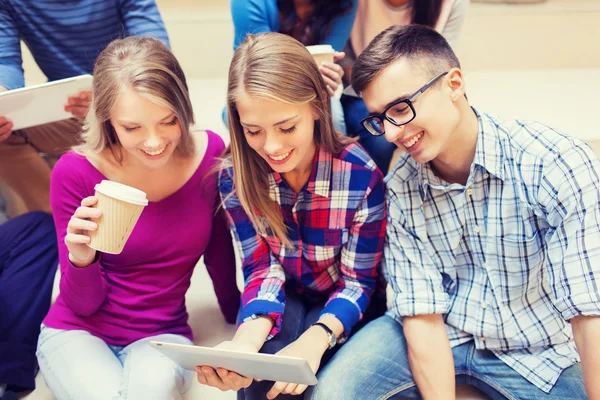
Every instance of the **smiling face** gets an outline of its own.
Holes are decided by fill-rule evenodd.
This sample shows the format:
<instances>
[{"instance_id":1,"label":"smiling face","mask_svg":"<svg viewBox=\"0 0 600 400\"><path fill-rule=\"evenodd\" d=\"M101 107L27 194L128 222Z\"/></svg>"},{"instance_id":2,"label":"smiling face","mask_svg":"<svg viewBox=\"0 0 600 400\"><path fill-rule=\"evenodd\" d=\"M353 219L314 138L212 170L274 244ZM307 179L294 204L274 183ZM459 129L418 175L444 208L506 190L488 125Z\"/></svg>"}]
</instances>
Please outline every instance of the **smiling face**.
<instances>
[{"instance_id":1,"label":"smiling face","mask_svg":"<svg viewBox=\"0 0 600 400\"><path fill-rule=\"evenodd\" d=\"M450 73L441 78L414 101L415 118L406 125L397 126L384 119L385 138L390 142L394 142L399 148L406 150L418 163L426 163L435 159L452 145L452 136L460 122L460 112L456 102L465 93L460 93L453 89L452 80L456 78L454 74ZM391 104L403 98L407 98L433 78L425 69L405 58L401 58L389 65L376 76L362 92L362 96L369 111L373 114L381 113Z\"/></svg>"},{"instance_id":2,"label":"smiling face","mask_svg":"<svg viewBox=\"0 0 600 400\"><path fill-rule=\"evenodd\" d=\"M167 165L180 141L182 134L179 122L174 113L170 108L155 103L140 95L129 86L120 95L113 109L110 121L125 152L124 158L130 161L137 161L140 165L153 170L159 169Z\"/></svg>"},{"instance_id":3,"label":"smiling face","mask_svg":"<svg viewBox=\"0 0 600 400\"><path fill-rule=\"evenodd\" d=\"M312 164L316 149L314 138L314 127L315 117L312 107L309 103L299 104L292 104L250 95L243 91L238 97L235 104L243 130L245 139L249 146L265 160L273 170L283 174L294 171L306 171Z\"/></svg>"}]
</instances>

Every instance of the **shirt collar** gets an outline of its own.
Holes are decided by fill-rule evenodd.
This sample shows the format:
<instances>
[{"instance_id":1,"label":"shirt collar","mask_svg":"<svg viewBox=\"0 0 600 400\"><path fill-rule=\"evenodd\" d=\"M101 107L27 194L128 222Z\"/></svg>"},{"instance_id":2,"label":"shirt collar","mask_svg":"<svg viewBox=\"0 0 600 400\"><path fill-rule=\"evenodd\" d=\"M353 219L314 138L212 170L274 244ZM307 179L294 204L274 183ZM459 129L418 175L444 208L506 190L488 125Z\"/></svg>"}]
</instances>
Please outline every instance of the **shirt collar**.
<instances>
[{"instance_id":1,"label":"shirt collar","mask_svg":"<svg viewBox=\"0 0 600 400\"><path fill-rule=\"evenodd\" d=\"M503 181L504 179L503 167L504 159L504 155L499 136L500 127L488 114L481 114L474 108L472 108L476 115L478 120L478 133L475 153L471 169L471 175L473 174L474 166L479 166ZM419 186L423 200L429 191L429 187L451 189L457 184L444 184L442 180L436 176L431 168L430 163L424 165L418 164L418 172Z\"/></svg>"},{"instance_id":2,"label":"shirt collar","mask_svg":"<svg viewBox=\"0 0 600 400\"><path fill-rule=\"evenodd\" d=\"M490 116L484 113L479 113L474 107L473 110L477 116L479 124L479 129L476 149L473 164L480 166L501 180L504 180L504 172L503 167L505 155L500 138L499 132L501 128Z\"/></svg>"},{"instance_id":3,"label":"shirt collar","mask_svg":"<svg viewBox=\"0 0 600 400\"><path fill-rule=\"evenodd\" d=\"M333 155L327 149L321 149L317 147L310 175L307 183L305 187L308 192L324 197L329 197L330 186L331 182L331 175L333 159ZM269 176L270 197L277 202L279 191L284 187L289 188L282 175L276 171L272 171Z\"/></svg>"}]
</instances>

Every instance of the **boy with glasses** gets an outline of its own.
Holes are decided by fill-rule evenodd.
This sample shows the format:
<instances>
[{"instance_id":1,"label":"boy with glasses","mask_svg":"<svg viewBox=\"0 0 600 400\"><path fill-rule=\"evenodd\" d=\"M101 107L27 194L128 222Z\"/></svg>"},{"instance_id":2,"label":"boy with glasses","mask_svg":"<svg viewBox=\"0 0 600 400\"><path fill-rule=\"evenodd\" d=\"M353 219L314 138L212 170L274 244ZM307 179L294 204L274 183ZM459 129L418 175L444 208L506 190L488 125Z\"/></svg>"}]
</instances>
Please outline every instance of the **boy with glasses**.
<instances>
[{"instance_id":1,"label":"boy with glasses","mask_svg":"<svg viewBox=\"0 0 600 400\"><path fill-rule=\"evenodd\" d=\"M456 383L474 385L493 399L565 399L600 398L600 345L597 340L600 324L600 163L588 145L539 123L499 119L469 106L459 61L443 37L429 28L414 25L392 27L377 36L354 64L352 86L361 93L371 114L361 123L371 134L384 136L405 151L387 177L388 216L385 271L395 295L389 312L357 333L319 374L320 385L311 395L314 399L395 398L454 399Z\"/></svg>"}]
</instances>

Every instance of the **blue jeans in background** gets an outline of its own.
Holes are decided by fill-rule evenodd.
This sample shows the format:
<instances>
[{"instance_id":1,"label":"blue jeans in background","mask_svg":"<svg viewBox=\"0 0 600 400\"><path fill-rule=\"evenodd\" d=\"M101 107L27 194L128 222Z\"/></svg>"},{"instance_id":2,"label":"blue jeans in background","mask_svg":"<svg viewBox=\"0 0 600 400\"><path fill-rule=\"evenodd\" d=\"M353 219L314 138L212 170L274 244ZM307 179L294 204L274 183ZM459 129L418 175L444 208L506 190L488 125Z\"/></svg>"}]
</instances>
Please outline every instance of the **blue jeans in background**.
<instances>
[{"instance_id":1,"label":"blue jeans in background","mask_svg":"<svg viewBox=\"0 0 600 400\"><path fill-rule=\"evenodd\" d=\"M392 318L386 315L370 323L349 340L318 374L319 384L308 389L304 398L313 400L382 399L422 399L412 376L408 360L407 345L404 337L402 325ZM457 385L467 384L476 387L493 400L520 400L524 399L551 400L576 400L587 399L583 379L581 365L577 364L565 369L550 393L546 393L528 381L498 358L490 350L476 350L472 340L452 349L455 367Z\"/></svg>"},{"instance_id":2,"label":"blue jeans in background","mask_svg":"<svg viewBox=\"0 0 600 400\"><path fill-rule=\"evenodd\" d=\"M58 263L58 252L56 234L52 216L43 212L32 212L9 220L0 226L0 384L8 384L8 390L15 391L33 390L35 386L35 376L37 372L37 362L35 354L41 322L49 310L54 280Z\"/></svg>"},{"instance_id":3,"label":"blue jeans in background","mask_svg":"<svg viewBox=\"0 0 600 400\"><path fill-rule=\"evenodd\" d=\"M397 146L387 141L384 136L373 136L360 125L362 120L367 117L369 113L363 100L354 96L342 95L341 100L341 104L343 108L343 113L345 118L347 135L351 137L358 137L361 145L367 152L375 162L384 175L386 175L390 166L390 162L393 154Z\"/></svg>"}]
</instances>

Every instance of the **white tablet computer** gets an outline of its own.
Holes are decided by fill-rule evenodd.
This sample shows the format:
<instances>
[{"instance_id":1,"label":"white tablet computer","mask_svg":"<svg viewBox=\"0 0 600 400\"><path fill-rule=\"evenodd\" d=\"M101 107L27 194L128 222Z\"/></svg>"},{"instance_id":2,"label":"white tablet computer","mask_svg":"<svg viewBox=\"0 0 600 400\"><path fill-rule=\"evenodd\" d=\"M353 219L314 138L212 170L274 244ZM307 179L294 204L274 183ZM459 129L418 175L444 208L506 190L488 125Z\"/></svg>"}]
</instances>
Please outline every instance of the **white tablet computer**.
<instances>
[{"instance_id":1,"label":"white tablet computer","mask_svg":"<svg viewBox=\"0 0 600 400\"><path fill-rule=\"evenodd\" d=\"M91 91L93 79L91 75L82 75L76 77L59 80L39 85L22 88L0 93L0 116L4 116L13 123L12 131L71 118L73 114L63 111L69 97L78 95L80 91Z\"/></svg>"},{"instance_id":2,"label":"white tablet computer","mask_svg":"<svg viewBox=\"0 0 600 400\"><path fill-rule=\"evenodd\" d=\"M176 344L154 341L150 341L150 345L157 349L170 359L187 370L195 371L197 366L207 365L216 368L223 368L243 376L258 379L308 385L313 385L317 383L317 379L306 359L265 354L241 352L198 346Z\"/></svg>"}]
</instances>

